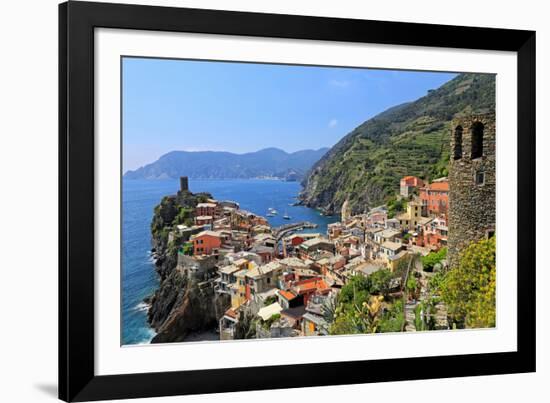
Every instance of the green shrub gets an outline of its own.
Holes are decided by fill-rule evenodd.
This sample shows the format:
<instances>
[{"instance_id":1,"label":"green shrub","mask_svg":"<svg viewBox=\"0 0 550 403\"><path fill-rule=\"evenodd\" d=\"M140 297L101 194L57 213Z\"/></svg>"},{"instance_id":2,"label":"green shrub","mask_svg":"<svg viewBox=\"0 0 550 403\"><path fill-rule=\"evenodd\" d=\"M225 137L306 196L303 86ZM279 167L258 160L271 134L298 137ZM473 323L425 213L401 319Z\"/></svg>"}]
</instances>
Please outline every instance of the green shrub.
<instances>
[{"instance_id":1,"label":"green shrub","mask_svg":"<svg viewBox=\"0 0 550 403\"><path fill-rule=\"evenodd\" d=\"M440 262L445 259L446 259L447 253L447 248L441 248L440 250L436 252L432 252L427 255L422 257L421 259L423 266L423 270L428 272L432 272L433 270L434 265Z\"/></svg>"},{"instance_id":2,"label":"green shrub","mask_svg":"<svg viewBox=\"0 0 550 403\"><path fill-rule=\"evenodd\" d=\"M469 328L475 328L494 327L496 322L496 241L493 237L470 244L462 253L460 257L458 267L452 269L447 272L444 281L440 283L441 297L447 305L449 313L457 327L463 326Z\"/></svg>"}]
</instances>

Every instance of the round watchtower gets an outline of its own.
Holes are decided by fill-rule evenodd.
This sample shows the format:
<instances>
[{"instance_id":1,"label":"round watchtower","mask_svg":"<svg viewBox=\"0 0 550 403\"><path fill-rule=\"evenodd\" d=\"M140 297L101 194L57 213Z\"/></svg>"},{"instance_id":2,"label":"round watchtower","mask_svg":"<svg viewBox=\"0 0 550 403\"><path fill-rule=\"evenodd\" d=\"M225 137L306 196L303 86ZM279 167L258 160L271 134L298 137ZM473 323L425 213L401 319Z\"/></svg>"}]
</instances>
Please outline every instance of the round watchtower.
<instances>
[{"instance_id":1,"label":"round watchtower","mask_svg":"<svg viewBox=\"0 0 550 403\"><path fill-rule=\"evenodd\" d=\"M495 113L464 116L453 120L452 125L449 176L449 209L448 260L450 269L457 266L461 251L470 243L494 235L496 215L495 192L496 188L495 175L496 162L495 147Z\"/></svg>"}]
</instances>

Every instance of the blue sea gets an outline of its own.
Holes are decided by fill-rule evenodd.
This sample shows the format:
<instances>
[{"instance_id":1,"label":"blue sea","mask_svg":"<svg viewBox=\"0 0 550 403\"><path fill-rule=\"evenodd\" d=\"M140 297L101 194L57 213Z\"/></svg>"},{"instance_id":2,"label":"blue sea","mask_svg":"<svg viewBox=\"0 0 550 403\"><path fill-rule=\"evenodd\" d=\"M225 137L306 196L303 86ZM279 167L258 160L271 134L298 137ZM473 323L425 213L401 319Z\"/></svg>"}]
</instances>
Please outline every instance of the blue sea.
<instances>
[{"instance_id":1,"label":"blue sea","mask_svg":"<svg viewBox=\"0 0 550 403\"><path fill-rule=\"evenodd\" d=\"M148 325L146 317L147 307L143 299L152 294L159 285L159 281L150 252L151 246L150 225L154 208L164 196L177 193L180 180L160 180L156 181L140 180L123 180L123 206L122 313L123 319L122 344L148 343L155 333ZM318 228L309 231L325 233L329 223L337 221L338 217L324 217L316 210L301 206L292 206L301 188L300 183L274 180L189 180L189 187L192 192L210 192L217 200L235 200L243 209L265 217L270 207L277 209L279 214L274 217L267 217L272 227L300 221L309 221L318 224ZM292 218L288 220L281 218L286 213Z\"/></svg>"}]
</instances>

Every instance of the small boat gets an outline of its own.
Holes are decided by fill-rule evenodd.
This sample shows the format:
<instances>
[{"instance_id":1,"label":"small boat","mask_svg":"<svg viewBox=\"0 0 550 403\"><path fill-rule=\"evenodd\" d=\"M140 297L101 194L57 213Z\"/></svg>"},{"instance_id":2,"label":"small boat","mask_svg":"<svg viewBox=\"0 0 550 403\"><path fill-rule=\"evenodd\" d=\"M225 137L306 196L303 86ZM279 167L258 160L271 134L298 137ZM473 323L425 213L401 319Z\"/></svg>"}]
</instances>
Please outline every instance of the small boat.
<instances>
[{"instance_id":1,"label":"small boat","mask_svg":"<svg viewBox=\"0 0 550 403\"><path fill-rule=\"evenodd\" d=\"M273 217L276 215L270 212L265 216L269 217Z\"/></svg>"},{"instance_id":2,"label":"small boat","mask_svg":"<svg viewBox=\"0 0 550 403\"><path fill-rule=\"evenodd\" d=\"M285 213L283 217L283 219L288 220L290 220L291 217L288 215L286 211L285 212Z\"/></svg>"}]
</instances>

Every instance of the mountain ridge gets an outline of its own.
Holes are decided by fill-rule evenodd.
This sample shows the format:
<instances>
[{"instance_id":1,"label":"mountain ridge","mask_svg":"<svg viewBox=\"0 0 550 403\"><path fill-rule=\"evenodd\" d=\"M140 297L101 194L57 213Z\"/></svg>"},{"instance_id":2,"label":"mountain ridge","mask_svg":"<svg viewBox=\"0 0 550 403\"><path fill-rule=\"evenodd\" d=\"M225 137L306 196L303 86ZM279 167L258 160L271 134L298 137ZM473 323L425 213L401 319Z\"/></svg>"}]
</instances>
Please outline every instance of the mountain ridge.
<instances>
[{"instance_id":1,"label":"mountain ridge","mask_svg":"<svg viewBox=\"0 0 550 403\"><path fill-rule=\"evenodd\" d=\"M159 179L176 178L180 176L188 176L194 179L246 179L262 177L274 177L289 180L300 180L309 169L329 149L325 147L315 150L311 149L301 150L289 153L276 147L269 147L257 151L239 154L225 151L170 151L151 163L134 170L127 171L124 175L124 179Z\"/></svg>"},{"instance_id":2,"label":"mountain ridge","mask_svg":"<svg viewBox=\"0 0 550 403\"><path fill-rule=\"evenodd\" d=\"M495 75L464 73L457 76L436 89L428 91L426 95L414 101L394 106L364 122L346 135L327 152L312 167L302 182L303 190L300 196L301 202L306 206L323 210L327 214L337 213L345 200L349 199L352 210L357 213L364 212L369 208L383 203L398 192L400 176L415 175L427 180L446 175L449 155L451 120L460 114L479 113L495 109Z\"/></svg>"}]
</instances>

